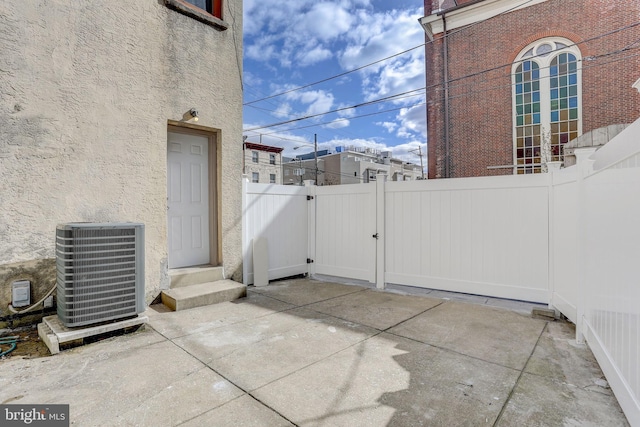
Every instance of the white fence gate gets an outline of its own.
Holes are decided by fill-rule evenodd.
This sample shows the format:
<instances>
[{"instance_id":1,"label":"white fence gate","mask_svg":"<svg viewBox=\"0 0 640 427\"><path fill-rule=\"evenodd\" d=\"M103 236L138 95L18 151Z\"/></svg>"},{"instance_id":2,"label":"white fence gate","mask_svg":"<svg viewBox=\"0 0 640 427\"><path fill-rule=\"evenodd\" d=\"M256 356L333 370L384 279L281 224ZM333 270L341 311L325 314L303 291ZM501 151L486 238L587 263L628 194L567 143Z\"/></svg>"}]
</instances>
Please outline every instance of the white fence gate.
<instances>
[{"instance_id":1,"label":"white fence gate","mask_svg":"<svg viewBox=\"0 0 640 427\"><path fill-rule=\"evenodd\" d=\"M640 123L638 119L587 161L585 150L576 150L578 166L547 174L409 182L384 182L380 175L376 183L325 187L294 187L245 184L244 221L245 283L252 283L250 245L253 237L267 237L269 250L269 275L271 279L301 273L317 273L375 282L379 289L390 283L549 303L576 324L577 340L585 338L595 355L631 425L640 425L640 271L637 266L640 257ZM307 265L307 257L316 262Z\"/></svg>"},{"instance_id":2,"label":"white fence gate","mask_svg":"<svg viewBox=\"0 0 640 427\"><path fill-rule=\"evenodd\" d=\"M376 183L333 186L315 187L316 209L315 223L316 237L314 265L315 273L374 282L376 273Z\"/></svg>"},{"instance_id":3,"label":"white fence gate","mask_svg":"<svg viewBox=\"0 0 640 427\"><path fill-rule=\"evenodd\" d=\"M253 284L253 254L251 249L253 240L262 237L266 238L268 249L268 274L269 280L273 280L307 272L308 236L308 210L307 191L306 187L249 183L245 181L243 185L243 268L244 284Z\"/></svg>"}]
</instances>

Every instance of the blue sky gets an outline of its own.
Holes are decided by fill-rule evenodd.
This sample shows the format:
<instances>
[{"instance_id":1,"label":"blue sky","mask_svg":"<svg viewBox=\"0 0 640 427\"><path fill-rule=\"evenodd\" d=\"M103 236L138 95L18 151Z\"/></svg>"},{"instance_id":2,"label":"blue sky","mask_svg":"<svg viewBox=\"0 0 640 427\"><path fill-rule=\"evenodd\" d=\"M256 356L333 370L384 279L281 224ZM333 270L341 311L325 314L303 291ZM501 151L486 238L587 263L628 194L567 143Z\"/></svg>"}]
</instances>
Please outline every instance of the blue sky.
<instances>
[{"instance_id":1,"label":"blue sky","mask_svg":"<svg viewBox=\"0 0 640 427\"><path fill-rule=\"evenodd\" d=\"M293 89L349 71L423 44L424 33L417 19L423 16L423 1L410 0L278 0L244 0L244 103L249 102ZM331 149L335 147L352 145L393 151L394 156L419 164L419 157L409 152L421 146L426 153L426 126L424 90L412 92L403 97L353 109L348 107L425 87L424 64L424 48L420 47L401 55L332 80L244 106L244 129L251 129L312 115L319 115L310 119L244 132L250 142L259 142L262 134L262 143L286 148L284 154L292 156L309 150L301 149L294 152L293 147L313 143L314 133L318 136L319 149ZM321 113L342 108L339 112L328 114Z\"/></svg>"}]
</instances>

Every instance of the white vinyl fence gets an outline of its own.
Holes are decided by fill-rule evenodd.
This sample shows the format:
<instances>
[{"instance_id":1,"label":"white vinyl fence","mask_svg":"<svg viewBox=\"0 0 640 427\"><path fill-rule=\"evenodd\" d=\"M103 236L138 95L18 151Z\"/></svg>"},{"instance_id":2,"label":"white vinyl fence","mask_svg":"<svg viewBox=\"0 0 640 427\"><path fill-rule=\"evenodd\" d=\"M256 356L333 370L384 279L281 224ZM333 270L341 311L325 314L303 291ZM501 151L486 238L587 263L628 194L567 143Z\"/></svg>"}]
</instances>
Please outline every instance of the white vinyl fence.
<instances>
[{"instance_id":1,"label":"white vinyl fence","mask_svg":"<svg viewBox=\"0 0 640 427\"><path fill-rule=\"evenodd\" d=\"M579 243L584 261L579 263L579 295L583 295L583 301L578 301L579 306L578 313L583 313L577 324L583 331L588 343L596 357L631 425L640 425L640 120L638 120L594 155L595 169L585 176L579 202L582 216Z\"/></svg>"},{"instance_id":2,"label":"white vinyl fence","mask_svg":"<svg viewBox=\"0 0 640 427\"><path fill-rule=\"evenodd\" d=\"M245 183L244 218L245 283L252 283L251 244L254 238L265 237L268 241L270 279L303 273L332 275L370 281L382 289L389 283L546 303L558 310L576 324L577 340L587 339L631 425L640 425L640 203L640 124L638 120L588 159L592 152L575 150L579 165L547 174L405 182L386 182L380 174L375 183L325 187L293 187Z\"/></svg>"},{"instance_id":3,"label":"white vinyl fence","mask_svg":"<svg viewBox=\"0 0 640 427\"><path fill-rule=\"evenodd\" d=\"M386 247L385 282L468 293L539 302L549 302L548 271L548 196L549 179L547 175L525 176L515 176L387 183L385 192L386 218Z\"/></svg>"},{"instance_id":4,"label":"white vinyl fence","mask_svg":"<svg viewBox=\"0 0 640 427\"><path fill-rule=\"evenodd\" d=\"M316 247L314 259L315 273L376 282L376 244L374 235L377 227L376 220L376 183L319 187L315 188L316 208L315 224L316 236Z\"/></svg>"},{"instance_id":5,"label":"white vinyl fence","mask_svg":"<svg viewBox=\"0 0 640 427\"><path fill-rule=\"evenodd\" d=\"M253 271L252 244L253 240L262 237L266 238L268 247L269 280L306 273L307 269L308 243L308 210L307 187L249 183L244 180L243 187L243 267L244 284L253 284Z\"/></svg>"}]
</instances>

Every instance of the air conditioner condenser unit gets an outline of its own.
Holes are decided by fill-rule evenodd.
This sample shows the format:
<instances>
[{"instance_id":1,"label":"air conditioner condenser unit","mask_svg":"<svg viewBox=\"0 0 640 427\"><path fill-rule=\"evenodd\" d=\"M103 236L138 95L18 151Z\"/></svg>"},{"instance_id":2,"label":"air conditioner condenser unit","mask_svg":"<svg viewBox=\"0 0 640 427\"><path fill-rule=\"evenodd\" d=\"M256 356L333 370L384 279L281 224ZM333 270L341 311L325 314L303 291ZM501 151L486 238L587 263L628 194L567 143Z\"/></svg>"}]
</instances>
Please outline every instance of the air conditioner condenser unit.
<instances>
[{"instance_id":1,"label":"air conditioner condenser unit","mask_svg":"<svg viewBox=\"0 0 640 427\"><path fill-rule=\"evenodd\" d=\"M145 311L144 294L144 225L137 223L66 223L58 226L56 230L57 305L57 313L60 320L66 327L76 327L135 316Z\"/></svg>"}]
</instances>

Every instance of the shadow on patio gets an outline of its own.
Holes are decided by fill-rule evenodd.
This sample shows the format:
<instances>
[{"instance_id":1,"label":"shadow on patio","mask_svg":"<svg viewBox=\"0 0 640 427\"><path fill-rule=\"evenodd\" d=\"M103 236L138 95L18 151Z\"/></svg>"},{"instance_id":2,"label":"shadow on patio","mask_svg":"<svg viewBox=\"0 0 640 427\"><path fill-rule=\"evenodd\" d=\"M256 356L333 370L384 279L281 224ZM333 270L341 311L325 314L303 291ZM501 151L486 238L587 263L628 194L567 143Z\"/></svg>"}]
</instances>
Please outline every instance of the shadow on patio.
<instances>
[{"instance_id":1,"label":"shadow on patio","mask_svg":"<svg viewBox=\"0 0 640 427\"><path fill-rule=\"evenodd\" d=\"M304 279L275 282L260 288L250 287L246 299L177 312L148 309L149 326L135 334L110 339L41 359L10 359L0 364L0 401L16 403L70 403L72 421L79 425L219 426L256 425L352 426L481 425L626 425L626 421L588 347L575 344L572 325L561 321L548 322L525 315L527 304L454 294L434 293L438 298L378 291L359 286ZM500 304L517 309L494 307Z\"/></svg>"}]
</instances>

